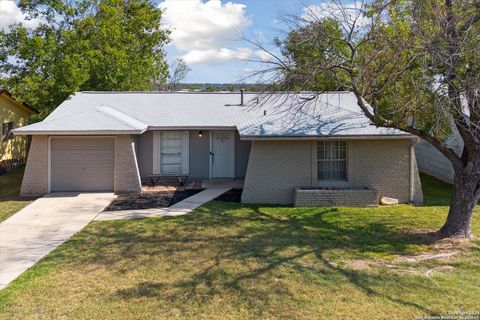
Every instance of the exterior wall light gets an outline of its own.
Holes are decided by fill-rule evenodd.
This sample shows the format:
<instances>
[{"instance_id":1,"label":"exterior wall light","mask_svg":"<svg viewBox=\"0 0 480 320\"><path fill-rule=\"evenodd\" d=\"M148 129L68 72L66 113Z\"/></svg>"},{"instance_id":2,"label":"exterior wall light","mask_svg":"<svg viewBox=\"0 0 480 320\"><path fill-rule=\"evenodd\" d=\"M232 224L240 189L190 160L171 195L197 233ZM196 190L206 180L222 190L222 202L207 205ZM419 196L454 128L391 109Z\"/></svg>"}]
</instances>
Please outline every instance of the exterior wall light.
<instances>
[{"instance_id":1,"label":"exterior wall light","mask_svg":"<svg viewBox=\"0 0 480 320\"><path fill-rule=\"evenodd\" d=\"M199 130L201 131L198 131L198 138L202 138L203 136L203 131Z\"/></svg>"}]
</instances>

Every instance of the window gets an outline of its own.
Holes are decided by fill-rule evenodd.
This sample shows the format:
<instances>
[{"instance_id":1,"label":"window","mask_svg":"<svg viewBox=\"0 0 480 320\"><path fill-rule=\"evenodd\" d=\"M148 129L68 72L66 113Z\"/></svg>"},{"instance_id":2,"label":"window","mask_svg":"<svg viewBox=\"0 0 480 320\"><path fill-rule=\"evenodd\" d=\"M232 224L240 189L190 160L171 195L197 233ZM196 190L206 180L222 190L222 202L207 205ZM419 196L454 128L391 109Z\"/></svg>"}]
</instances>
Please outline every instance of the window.
<instances>
[{"instance_id":1,"label":"window","mask_svg":"<svg viewBox=\"0 0 480 320\"><path fill-rule=\"evenodd\" d=\"M337 181L347 181L347 146L345 141L319 141L317 145L318 177L319 180Z\"/></svg>"},{"instance_id":2,"label":"window","mask_svg":"<svg viewBox=\"0 0 480 320\"><path fill-rule=\"evenodd\" d=\"M13 135L12 131L14 128L14 122L8 122L2 124L2 141L7 141L5 140L13 139Z\"/></svg>"},{"instance_id":3,"label":"window","mask_svg":"<svg viewBox=\"0 0 480 320\"><path fill-rule=\"evenodd\" d=\"M160 172L163 174L180 174L182 170L182 142L183 138L182 136L182 132L170 132L166 131L161 133L161 144L160 151L161 149L160 160Z\"/></svg>"}]
</instances>

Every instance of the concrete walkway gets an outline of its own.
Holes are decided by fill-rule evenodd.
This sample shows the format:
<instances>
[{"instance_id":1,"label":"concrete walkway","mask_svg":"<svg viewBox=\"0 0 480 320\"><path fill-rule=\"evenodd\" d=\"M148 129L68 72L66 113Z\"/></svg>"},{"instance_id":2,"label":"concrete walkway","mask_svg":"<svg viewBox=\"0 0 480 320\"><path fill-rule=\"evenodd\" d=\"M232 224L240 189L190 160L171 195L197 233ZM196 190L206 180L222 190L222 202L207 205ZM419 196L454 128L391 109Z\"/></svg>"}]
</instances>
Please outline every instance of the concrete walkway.
<instances>
[{"instance_id":1,"label":"concrete walkway","mask_svg":"<svg viewBox=\"0 0 480 320\"><path fill-rule=\"evenodd\" d=\"M0 289L4 288L13 280L58 246L67 240L85 226L114 199L114 193L53 193L38 199L0 224Z\"/></svg>"},{"instance_id":2,"label":"concrete walkway","mask_svg":"<svg viewBox=\"0 0 480 320\"><path fill-rule=\"evenodd\" d=\"M212 200L231 189L229 186L224 188L210 188L200 192L167 208L141 209L103 212L96 217L95 221L142 218L151 217L174 216L185 215L198 207Z\"/></svg>"}]
</instances>

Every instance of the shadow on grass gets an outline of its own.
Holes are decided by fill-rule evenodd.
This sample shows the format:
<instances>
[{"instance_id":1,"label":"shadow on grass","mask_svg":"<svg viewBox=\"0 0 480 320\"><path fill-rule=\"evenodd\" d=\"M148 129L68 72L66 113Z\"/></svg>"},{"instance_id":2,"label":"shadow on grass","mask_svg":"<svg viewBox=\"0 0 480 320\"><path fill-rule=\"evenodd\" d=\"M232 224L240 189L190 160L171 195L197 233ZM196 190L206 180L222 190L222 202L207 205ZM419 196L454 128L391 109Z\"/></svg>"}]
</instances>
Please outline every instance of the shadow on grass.
<instances>
[{"instance_id":1,"label":"shadow on grass","mask_svg":"<svg viewBox=\"0 0 480 320\"><path fill-rule=\"evenodd\" d=\"M245 283L263 282L265 286L271 286L270 276L281 268L287 268L306 281L330 286L346 281L369 296L388 299L392 302L417 309L432 315L433 311L415 301L409 301L398 298L399 294L390 294L377 288L388 283L413 287L422 290L429 290L428 285L423 286L412 278L402 278L347 268L332 262L331 252L338 250L342 252L349 251L353 258L364 258L366 254L385 253L410 254L411 245L431 245L436 239L432 237L408 234L382 222L366 222L355 218L350 221L335 218L338 212L336 208L296 209L284 214L285 208L232 205L213 201L208 206L200 208L196 214L164 219L150 219L97 223L82 232L83 236L72 239L69 243L79 253L74 259L75 263L95 264L107 266L124 265L127 259L131 268L142 267L135 263L141 257L162 257L183 267L191 265L188 274L172 282L143 281L131 287L116 290L115 296L124 299L158 296L173 301L187 302L197 299L212 299L226 290L236 292L250 303L256 303L266 295L264 291L255 289ZM276 288L276 293L294 298L287 288ZM61 249L52 255L62 255Z\"/></svg>"},{"instance_id":2,"label":"shadow on grass","mask_svg":"<svg viewBox=\"0 0 480 320\"><path fill-rule=\"evenodd\" d=\"M28 201L33 200L39 197L20 197L20 191L24 172L25 166L20 167L15 169L10 172L6 173L7 174L0 175L0 202L13 201Z\"/></svg>"},{"instance_id":3,"label":"shadow on grass","mask_svg":"<svg viewBox=\"0 0 480 320\"><path fill-rule=\"evenodd\" d=\"M421 173L420 176L422 185L422 189L424 196L424 205L429 206L448 206L450 205L452 189L452 185L435 178L424 173Z\"/></svg>"},{"instance_id":4,"label":"shadow on grass","mask_svg":"<svg viewBox=\"0 0 480 320\"><path fill-rule=\"evenodd\" d=\"M0 201L6 201L15 200L19 197L20 189L24 171L24 165L6 174L0 175Z\"/></svg>"}]
</instances>

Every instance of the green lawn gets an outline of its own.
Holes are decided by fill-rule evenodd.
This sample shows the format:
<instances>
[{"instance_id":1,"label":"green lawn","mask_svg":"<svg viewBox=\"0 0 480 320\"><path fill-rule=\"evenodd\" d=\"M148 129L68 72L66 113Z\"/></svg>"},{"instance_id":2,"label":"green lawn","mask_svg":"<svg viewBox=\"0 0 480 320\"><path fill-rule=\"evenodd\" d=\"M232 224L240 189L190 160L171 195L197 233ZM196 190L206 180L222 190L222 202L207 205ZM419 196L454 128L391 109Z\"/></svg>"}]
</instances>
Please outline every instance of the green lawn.
<instances>
[{"instance_id":1,"label":"green lawn","mask_svg":"<svg viewBox=\"0 0 480 320\"><path fill-rule=\"evenodd\" d=\"M31 203L31 199L19 198L20 189L24 170L24 167L22 167L7 173L9 174L0 175L0 222L5 220L12 215L24 207Z\"/></svg>"},{"instance_id":2,"label":"green lawn","mask_svg":"<svg viewBox=\"0 0 480 320\"><path fill-rule=\"evenodd\" d=\"M427 179L424 184L428 206L416 207L407 205L377 208L298 208L245 205L213 201L186 216L92 223L66 243L53 252L0 293L0 318L33 319L69 318L108 319L193 318L198 319L299 319L303 318L340 319L413 319L417 316L445 314L450 311L480 311L480 241L470 243L458 240L441 240L425 232L437 229L443 224L448 208L444 205L449 186ZM419 254L456 253L450 258L407 262ZM480 234L480 218L477 211L474 220L474 234Z\"/></svg>"},{"instance_id":3,"label":"green lawn","mask_svg":"<svg viewBox=\"0 0 480 320\"><path fill-rule=\"evenodd\" d=\"M424 195L424 205L429 206L433 205L448 206L450 203L450 198L452 190L452 186L431 176L421 173L420 175L422 183L422 188Z\"/></svg>"}]
</instances>

